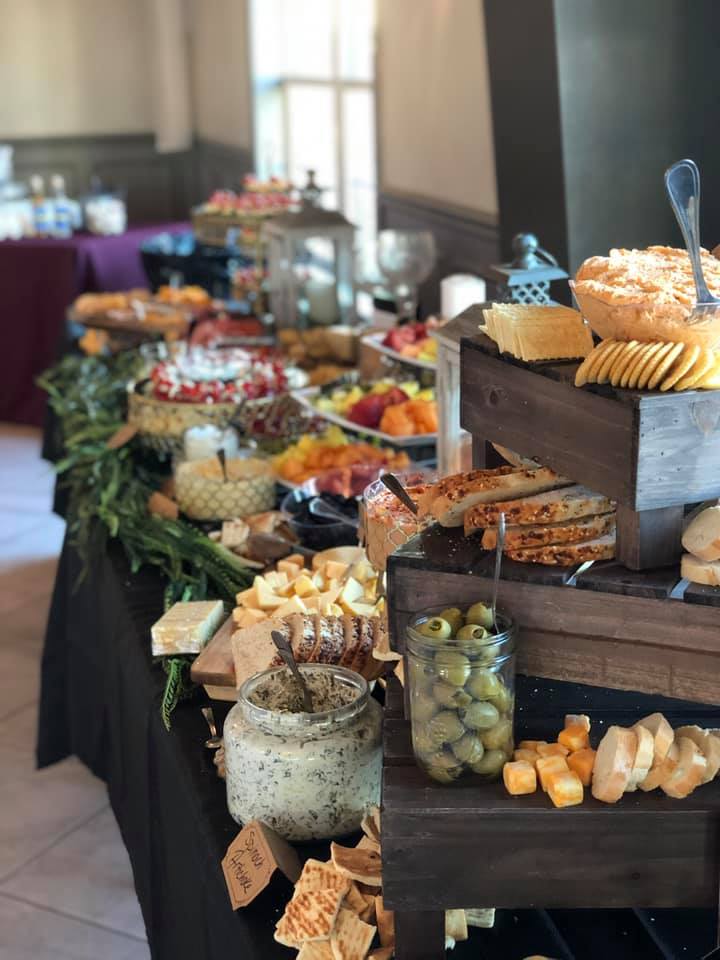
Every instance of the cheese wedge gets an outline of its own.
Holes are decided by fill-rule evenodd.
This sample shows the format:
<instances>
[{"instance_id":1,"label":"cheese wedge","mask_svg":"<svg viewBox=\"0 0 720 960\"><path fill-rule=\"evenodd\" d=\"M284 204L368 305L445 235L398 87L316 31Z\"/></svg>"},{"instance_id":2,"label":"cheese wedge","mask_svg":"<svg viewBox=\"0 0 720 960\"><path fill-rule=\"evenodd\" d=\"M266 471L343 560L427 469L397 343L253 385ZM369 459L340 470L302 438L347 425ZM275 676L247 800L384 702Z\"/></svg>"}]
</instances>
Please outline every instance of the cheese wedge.
<instances>
[{"instance_id":1,"label":"cheese wedge","mask_svg":"<svg viewBox=\"0 0 720 960\"><path fill-rule=\"evenodd\" d=\"M622 796L630 781L637 750L637 737L635 731L616 726L611 726L601 741L596 754L592 780L592 795L598 800L609 803L616 803Z\"/></svg>"},{"instance_id":2,"label":"cheese wedge","mask_svg":"<svg viewBox=\"0 0 720 960\"><path fill-rule=\"evenodd\" d=\"M637 750L630 778L626 792L634 792L647 776L654 762L654 738L652 732L638 723L633 729L637 737Z\"/></svg>"},{"instance_id":3,"label":"cheese wedge","mask_svg":"<svg viewBox=\"0 0 720 960\"><path fill-rule=\"evenodd\" d=\"M681 564L681 576L694 583L712 586L720 586L720 561L707 561L701 560L691 554L687 553L682 555Z\"/></svg>"},{"instance_id":4,"label":"cheese wedge","mask_svg":"<svg viewBox=\"0 0 720 960\"><path fill-rule=\"evenodd\" d=\"M654 740L654 762L658 763L662 761L667 754L670 747L674 740L674 733L670 725L664 716L660 713L654 713L638 721L635 726L639 725L648 729L653 736Z\"/></svg>"},{"instance_id":5,"label":"cheese wedge","mask_svg":"<svg viewBox=\"0 0 720 960\"><path fill-rule=\"evenodd\" d=\"M678 737L678 743L679 757L677 765L667 778L660 783L660 787L666 795L677 799L681 799L687 796L704 781L707 765L705 758L694 742L687 737Z\"/></svg>"},{"instance_id":6,"label":"cheese wedge","mask_svg":"<svg viewBox=\"0 0 720 960\"><path fill-rule=\"evenodd\" d=\"M686 737L693 741L706 759L706 771L702 782L706 783L714 779L720 768L720 738L706 730L704 730L697 726L682 726L675 731L676 739Z\"/></svg>"}]
</instances>

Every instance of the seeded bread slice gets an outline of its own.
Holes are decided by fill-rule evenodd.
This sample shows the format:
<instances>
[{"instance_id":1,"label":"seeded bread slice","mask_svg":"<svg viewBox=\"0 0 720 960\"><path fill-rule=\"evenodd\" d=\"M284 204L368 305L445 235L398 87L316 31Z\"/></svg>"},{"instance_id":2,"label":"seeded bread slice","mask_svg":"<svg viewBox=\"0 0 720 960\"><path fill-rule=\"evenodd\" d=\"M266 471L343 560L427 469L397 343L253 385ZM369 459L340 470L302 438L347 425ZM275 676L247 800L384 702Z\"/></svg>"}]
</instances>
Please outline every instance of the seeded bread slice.
<instances>
[{"instance_id":1,"label":"seeded bread slice","mask_svg":"<svg viewBox=\"0 0 720 960\"><path fill-rule=\"evenodd\" d=\"M342 617L316 615L314 618L316 626L316 643L311 656L311 662L318 663L335 664L339 663L345 650L345 631Z\"/></svg>"},{"instance_id":2,"label":"seeded bread slice","mask_svg":"<svg viewBox=\"0 0 720 960\"><path fill-rule=\"evenodd\" d=\"M291 645L296 661L302 663L309 662L316 642L316 626L314 617L309 615L294 614L286 618L291 630Z\"/></svg>"},{"instance_id":3,"label":"seeded bread slice","mask_svg":"<svg viewBox=\"0 0 720 960\"><path fill-rule=\"evenodd\" d=\"M606 535L615 533L616 521L614 512L609 514L561 523L552 523L534 526L522 525L513 525L506 528L505 549L522 549L540 546L582 542L595 539ZM484 549L495 550L497 537L496 528L484 530L481 545Z\"/></svg>"},{"instance_id":4,"label":"seeded bread slice","mask_svg":"<svg viewBox=\"0 0 720 960\"><path fill-rule=\"evenodd\" d=\"M509 466L503 466L495 468L482 470L476 470L455 474L441 479L434 484L430 485L418 499L418 516L422 518L428 515L431 511L431 505L436 498L443 496L454 489L459 485L477 481L481 477L488 478L506 476L517 471L517 467Z\"/></svg>"},{"instance_id":5,"label":"seeded bread slice","mask_svg":"<svg viewBox=\"0 0 720 960\"><path fill-rule=\"evenodd\" d=\"M615 556L615 533L581 543L553 545L522 549L506 549L504 554L511 559L519 562L534 563L562 566L570 566L587 561L593 561L611 559Z\"/></svg>"},{"instance_id":6,"label":"seeded bread slice","mask_svg":"<svg viewBox=\"0 0 720 960\"><path fill-rule=\"evenodd\" d=\"M363 674L370 660L374 643L374 632L373 621L379 618L358 617L360 638L356 654L352 663L351 669L358 673Z\"/></svg>"},{"instance_id":7,"label":"seeded bread slice","mask_svg":"<svg viewBox=\"0 0 720 960\"><path fill-rule=\"evenodd\" d=\"M500 512L505 513L506 525L532 525L565 522L609 513L615 510L615 503L607 497L596 493L581 485L575 484L563 488L521 498L486 504L478 504L466 512L464 519L465 536L470 535L479 529L496 526Z\"/></svg>"},{"instance_id":8,"label":"seeded bread slice","mask_svg":"<svg viewBox=\"0 0 720 960\"><path fill-rule=\"evenodd\" d=\"M361 641L361 634L359 617L347 615L344 617L345 649L339 665L350 669L355 658L358 653Z\"/></svg>"}]
</instances>

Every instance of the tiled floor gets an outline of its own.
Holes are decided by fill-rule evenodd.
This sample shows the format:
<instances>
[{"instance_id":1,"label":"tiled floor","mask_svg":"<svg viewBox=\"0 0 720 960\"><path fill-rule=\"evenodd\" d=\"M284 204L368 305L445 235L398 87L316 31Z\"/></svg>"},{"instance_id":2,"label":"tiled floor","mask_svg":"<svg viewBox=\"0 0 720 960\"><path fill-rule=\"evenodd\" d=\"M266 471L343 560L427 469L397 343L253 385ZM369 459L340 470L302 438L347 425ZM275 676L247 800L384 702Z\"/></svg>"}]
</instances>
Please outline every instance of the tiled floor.
<instances>
[{"instance_id":1,"label":"tiled floor","mask_svg":"<svg viewBox=\"0 0 720 960\"><path fill-rule=\"evenodd\" d=\"M0 693L0 960L147 960L149 954L142 918L135 895L129 861L108 802L105 787L73 758L39 773L33 767L40 656L55 567L63 533L63 523L49 512L53 479L51 468L39 458L40 438L37 431L0 424Z\"/></svg>"}]
</instances>

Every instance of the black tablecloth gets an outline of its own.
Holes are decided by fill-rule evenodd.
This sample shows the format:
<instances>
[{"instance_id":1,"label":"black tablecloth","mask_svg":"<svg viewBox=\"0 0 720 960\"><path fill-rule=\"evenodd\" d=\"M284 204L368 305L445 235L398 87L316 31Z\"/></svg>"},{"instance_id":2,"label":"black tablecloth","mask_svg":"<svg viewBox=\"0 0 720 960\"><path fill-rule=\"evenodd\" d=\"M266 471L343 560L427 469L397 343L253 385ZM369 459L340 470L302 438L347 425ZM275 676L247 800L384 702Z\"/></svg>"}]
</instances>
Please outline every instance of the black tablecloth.
<instances>
[{"instance_id":1,"label":"black tablecloth","mask_svg":"<svg viewBox=\"0 0 720 960\"><path fill-rule=\"evenodd\" d=\"M75 550L66 543L60 559L44 650L37 758L41 767L75 754L104 781L130 857L153 957L158 960L290 959L292 953L272 940L272 930L291 889L279 878L249 907L236 913L231 910L219 862L238 829L227 812L224 788L203 745L207 732L197 701L179 705L169 734L158 715L165 674L151 659L149 629L162 610L162 581L151 568L133 577L118 546L97 555L79 585L82 564ZM515 960L537 952L564 960L663 960L695 960L712 947L715 921L713 911L555 910L551 911L499 911L493 931L472 931L470 942L458 945L452 957ZM567 685L519 677L519 699L536 726L551 699L555 708L567 697L577 707L578 690ZM653 707L653 701L636 695L585 688L589 713ZM327 846L302 849L301 854L328 857ZM700 723L711 708L693 708ZM522 728L531 719L526 715L518 718ZM214 705L222 717L226 708Z\"/></svg>"}]
</instances>

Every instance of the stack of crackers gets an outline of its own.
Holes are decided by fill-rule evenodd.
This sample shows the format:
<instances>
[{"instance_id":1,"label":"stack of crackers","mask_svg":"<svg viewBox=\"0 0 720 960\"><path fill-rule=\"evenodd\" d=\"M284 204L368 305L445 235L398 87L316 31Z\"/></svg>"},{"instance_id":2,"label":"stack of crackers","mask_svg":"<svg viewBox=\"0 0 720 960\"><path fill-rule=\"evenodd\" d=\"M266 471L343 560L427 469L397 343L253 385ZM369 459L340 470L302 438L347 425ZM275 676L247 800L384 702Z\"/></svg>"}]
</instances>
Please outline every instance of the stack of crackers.
<instances>
[{"instance_id":1,"label":"stack of crackers","mask_svg":"<svg viewBox=\"0 0 720 960\"><path fill-rule=\"evenodd\" d=\"M720 389L720 354L706 347L683 343L627 341L605 339L587 357L576 371L575 386L581 386L587 383L610 383L613 387L667 391L682 391L688 389Z\"/></svg>"}]
</instances>

